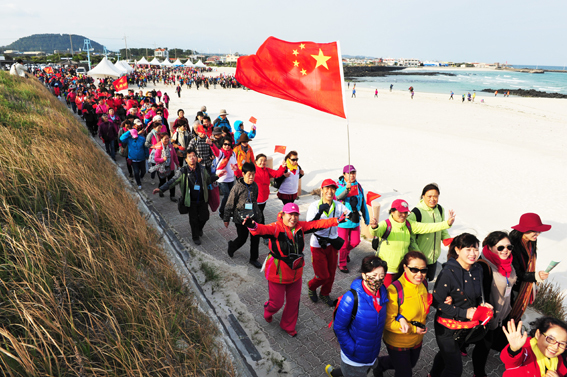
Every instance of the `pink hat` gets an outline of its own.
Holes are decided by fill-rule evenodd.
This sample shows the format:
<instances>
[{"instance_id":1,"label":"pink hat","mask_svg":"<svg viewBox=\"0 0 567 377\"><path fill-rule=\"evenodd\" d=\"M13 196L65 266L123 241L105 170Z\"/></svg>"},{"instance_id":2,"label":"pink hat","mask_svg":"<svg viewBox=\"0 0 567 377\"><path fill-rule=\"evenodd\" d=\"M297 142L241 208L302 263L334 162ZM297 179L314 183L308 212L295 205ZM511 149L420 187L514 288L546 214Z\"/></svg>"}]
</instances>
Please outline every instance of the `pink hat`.
<instances>
[{"instance_id":1,"label":"pink hat","mask_svg":"<svg viewBox=\"0 0 567 377\"><path fill-rule=\"evenodd\" d=\"M540 216L534 213L525 213L520 217L520 221L518 225L511 227L514 229L519 231L523 233L530 231L543 232L547 231L551 229L551 225L543 224L542 223Z\"/></svg>"},{"instance_id":2,"label":"pink hat","mask_svg":"<svg viewBox=\"0 0 567 377\"><path fill-rule=\"evenodd\" d=\"M396 210L400 212L409 212L409 206L407 202L405 200L401 199L397 199L392 203L391 208Z\"/></svg>"},{"instance_id":3,"label":"pink hat","mask_svg":"<svg viewBox=\"0 0 567 377\"><path fill-rule=\"evenodd\" d=\"M137 130L133 128L133 129L130 130L130 133L133 139L134 137L134 139L138 138L138 134Z\"/></svg>"},{"instance_id":4,"label":"pink hat","mask_svg":"<svg viewBox=\"0 0 567 377\"><path fill-rule=\"evenodd\" d=\"M294 203L288 203L283 206L282 212L289 214L292 213L300 213L298 205Z\"/></svg>"},{"instance_id":5,"label":"pink hat","mask_svg":"<svg viewBox=\"0 0 567 377\"><path fill-rule=\"evenodd\" d=\"M337 189L338 187L337 183L333 180L331 179L326 179L322 182L321 187L321 188L331 186Z\"/></svg>"}]
</instances>

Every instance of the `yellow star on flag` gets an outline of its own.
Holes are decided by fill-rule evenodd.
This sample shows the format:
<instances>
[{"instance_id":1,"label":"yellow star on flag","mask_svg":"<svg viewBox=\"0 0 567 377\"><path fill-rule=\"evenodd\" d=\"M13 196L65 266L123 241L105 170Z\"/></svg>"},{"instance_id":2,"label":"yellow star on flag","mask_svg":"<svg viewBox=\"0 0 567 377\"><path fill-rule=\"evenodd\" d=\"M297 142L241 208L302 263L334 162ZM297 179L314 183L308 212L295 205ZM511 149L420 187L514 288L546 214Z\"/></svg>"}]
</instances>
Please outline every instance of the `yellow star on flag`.
<instances>
[{"instance_id":1,"label":"yellow star on flag","mask_svg":"<svg viewBox=\"0 0 567 377\"><path fill-rule=\"evenodd\" d=\"M302 69L301 71L302 75L306 75L307 73L305 69Z\"/></svg>"},{"instance_id":2,"label":"yellow star on flag","mask_svg":"<svg viewBox=\"0 0 567 377\"><path fill-rule=\"evenodd\" d=\"M304 44L300 44L300 49L305 49L305 45Z\"/></svg>"},{"instance_id":3,"label":"yellow star on flag","mask_svg":"<svg viewBox=\"0 0 567 377\"><path fill-rule=\"evenodd\" d=\"M293 53L296 57L298 55L298 51L297 50L293 50L292 55Z\"/></svg>"},{"instance_id":4,"label":"yellow star on flag","mask_svg":"<svg viewBox=\"0 0 567 377\"><path fill-rule=\"evenodd\" d=\"M320 66L324 66L327 69L329 69L326 62L332 57L330 56L324 56L324 55L321 49L319 49L319 54L317 55L311 55L317 62L315 69L316 68Z\"/></svg>"},{"instance_id":5,"label":"yellow star on flag","mask_svg":"<svg viewBox=\"0 0 567 377\"><path fill-rule=\"evenodd\" d=\"M293 61L294 67L298 67L299 66L299 62L298 61L294 61L294 63Z\"/></svg>"}]
</instances>

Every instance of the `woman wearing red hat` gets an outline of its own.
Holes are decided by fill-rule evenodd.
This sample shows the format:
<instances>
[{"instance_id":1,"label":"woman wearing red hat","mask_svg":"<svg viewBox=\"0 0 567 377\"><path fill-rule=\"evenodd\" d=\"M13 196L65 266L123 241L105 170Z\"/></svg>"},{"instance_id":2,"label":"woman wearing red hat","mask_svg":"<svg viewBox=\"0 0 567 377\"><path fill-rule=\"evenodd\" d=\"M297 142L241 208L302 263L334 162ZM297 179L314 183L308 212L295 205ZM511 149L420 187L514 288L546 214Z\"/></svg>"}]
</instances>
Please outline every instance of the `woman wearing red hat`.
<instances>
[{"instance_id":1,"label":"woman wearing red hat","mask_svg":"<svg viewBox=\"0 0 567 377\"><path fill-rule=\"evenodd\" d=\"M287 203L279 214L275 223L264 225L256 222L247 217L243 222L253 236L262 235L268 237L270 252L265 262L264 269L266 278L269 284L269 299L264 305L264 318L269 324L273 319L273 315L279 311L285 302L285 306L279 326L293 338L298 334L295 329L298 318L304 260L303 250L304 246L304 234L336 226L347 217L344 213L338 217L308 222L299 220L299 206L294 203Z\"/></svg>"},{"instance_id":2,"label":"woman wearing red hat","mask_svg":"<svg viewBox=\"0 0 567 377\"><path fill-rule=\"evenodd\" d=\"M410 212L408 203L404 200L398 199L391 204L390 215L387 220L377 223L376 219L372 218L370 222L370 234L380 239L376 254L388 263L388 270L384 284L387 288L393 280L393 277L397 272L396 268L402 260L404 256L409 250L411 238L411 234L423 234L441 231L450 228L455 220L455 214L453 210L449 210L449 216L446 221L434 223L422 223L408 220L408 216Z\"/></svg>"},{"instance_id":3,"label":"woman wearing red hat","mask_svg":"<svg viewBox=\"0 0 567 377\"><path fill-rule=\"evenodd\" d=\"M526 309L527 305L534 302L536 291L533 283L545 281L550 274L542 270L536 273L537 247L537 239L541 232L548 231L552 226L543 224L539 215L532 213L526 213L521 216L519 224L511 228L515 229L510 233L510 240L514 248L512 252L513 258L513 265L518 277L517 281L513 288L512 300L513 304L509 318L519 322Z\"/></svg>"},{"instance_id":4,"label":"woman wearing red hat","mask_svg":"<svg viewBox=\"0 0 567 377\"><path fill-rule=\"evenodd\" d=\"M333 306L333 301L329 296L334 282L339 250L342 246L344 240L338 236L338 231L337 227L332 227L328 229L317 231L311 238L310 242L313 268L315 275L313 279L308 282L308 295L312 302L317 302L319 297L326 305ZM331 179L325 179L321 185L321 199L312 203L308 209L306 217L307 221L332 218L345 212L351 212L341 202L334 200L335 194L338 187L337 183ZM320 294L318 298L316 290L321 287Z\"/></svg>"}]
</instances>

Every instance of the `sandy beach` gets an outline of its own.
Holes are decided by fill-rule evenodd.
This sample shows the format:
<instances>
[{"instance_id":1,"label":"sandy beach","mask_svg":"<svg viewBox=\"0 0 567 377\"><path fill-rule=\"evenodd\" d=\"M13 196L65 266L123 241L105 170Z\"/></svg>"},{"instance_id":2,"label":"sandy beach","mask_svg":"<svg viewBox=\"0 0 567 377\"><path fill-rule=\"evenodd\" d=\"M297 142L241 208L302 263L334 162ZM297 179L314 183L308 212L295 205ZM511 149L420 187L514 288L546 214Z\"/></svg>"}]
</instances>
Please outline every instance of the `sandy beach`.
<instances>
[{"instance_id":1,"label":"sandy beach","mask_svg":"<svg viewBox=\"0 0 567 377\"><path fill-rule=\"evenodd\" d=\"M431 182L439 183L441 191L440 204L457 212L457 221L450 231L451 236L470 231L482 240L490 231L510 229L524 212L536 212L553 228L539 237L538 269L544 269L551 260L560 260L567 245L567 224L564 218L567 211L565 167L567 163L567 104L566 100L507 97L479 94L474 103L462 103L459 96L450 102L447 95L416 92L413 101L407 91L381 92L376 99L372 90L357 89L357 98L350 98L351 92L345 88L346 103L349 120L351 161L358 171L358 178L364 189L382 194L380 219L385 219L391 202L398 198L406 199L413 206L418 203L422 187ZM216 118L220 109L226 109L232 124L241 119L249 129L251 116L257 117L257 136L251 144L255 152L274 157L274 164L281 163L283 155L273 153L275 144L299 151L300 164L306 173L302 183L304 192L317 188L324 178L337 178L348 161L347 122L343 119L323 113L302 105L266 96L252 91L238 90L184 88L179 100L172 87L159 87L171 95L170 122L174 121L177 109L183 108L189 120L205 104L212 119ZM567 289L567 263L562 263L551 273L551 278ZM209 74L216 75L220 72L235 72L230 67Z\"/></svg>"}]
</instances>

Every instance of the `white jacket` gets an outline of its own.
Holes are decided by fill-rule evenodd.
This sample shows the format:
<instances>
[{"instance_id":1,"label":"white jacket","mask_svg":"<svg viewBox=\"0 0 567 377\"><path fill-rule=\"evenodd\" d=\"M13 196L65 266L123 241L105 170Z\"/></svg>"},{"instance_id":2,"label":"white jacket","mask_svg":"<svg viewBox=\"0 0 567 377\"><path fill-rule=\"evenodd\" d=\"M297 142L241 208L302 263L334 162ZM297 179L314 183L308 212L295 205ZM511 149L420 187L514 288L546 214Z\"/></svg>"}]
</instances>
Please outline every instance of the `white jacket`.
<instances>
[{"instance_id":1,"label":"white jacket","mask_svg":"<svg viewBox=\"0 0 567 377\"><path fill-rule=\"evenodd\" d=\"M316 236L334 239L338 237L338 228L339 227L335 226L330 228L320 230L314 233L310 240L310 246L313 247L320 248L321 247ZM327 213L323 213L320 218L322 220L340 216L344 212L350 213L346 206L339 201L334 200L334 207L331 208L328 214ZM310 205L307 212L306 217L306 221L312 221L319 212L319 206L322 202L321 200L317 200Z\"/></svg>"}]
</instances>

